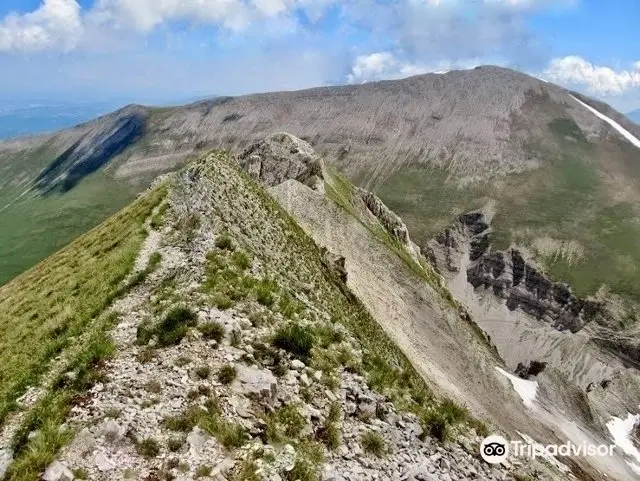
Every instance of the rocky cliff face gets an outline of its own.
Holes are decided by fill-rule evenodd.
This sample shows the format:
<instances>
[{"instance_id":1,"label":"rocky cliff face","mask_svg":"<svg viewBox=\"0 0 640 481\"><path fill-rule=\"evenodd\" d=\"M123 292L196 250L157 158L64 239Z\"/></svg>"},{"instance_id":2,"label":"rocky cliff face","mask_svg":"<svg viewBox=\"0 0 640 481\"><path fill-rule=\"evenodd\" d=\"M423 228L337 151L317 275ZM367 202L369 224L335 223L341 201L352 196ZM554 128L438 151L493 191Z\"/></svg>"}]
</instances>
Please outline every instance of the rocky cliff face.
<instances>
[{"instance_id":1,"label":"rocky cliff face","mask_svg":"<svg viewBox=\"0 0 640 481\"><path fill-rule=\"evenodd\" d=\"M289 179L294 179L314 189L321 188L324 175L322 162L308 143L287 133L276 133L258 142L254 143L244 150L237 158L238 164L254 178L269 187L275 186Z\"/></svg>"},{"instance_id":2,"label":"rocky cliff face","mask_svg":"<svg viewBox=\"0 0 640 481\"><path fill-rule=\"evenodd\" d=\"M411 244L407 227L399 216L392 211L373 193L357 187L356 191L365 204L367 208L381 223L392 236L405 244Z\"/></svg>"},{"instance_id":3,"label":"rocky cliff face","mask_svg":"<svg viewBox=\"0 0 640 481\"><path fill-rule=\"evenodd\" d=\"M143 136L147 117L147 112L142 108L132 106L98 120L94 125L89 124L86 134L64 150L39 174L35 181L37 189L41 192L56 190L66 191L70 190L85 177L106 165L114 158Z\"/></svg>"},{"instance_id":4,"label":"rocky cliff face","mask_svg":"<svg viewBox=\"0 0 640 481\"><path fill-rule=\"evenodd\" d=\"M434 261L442 271L457 272L463 245L468 242L468 253L471 263L466 272L467 281L475 288L490 289L497 298L503 299L510 310L519 309L552 325L556 329L577 332L593 319L602 307L600 303L575 296L567 284L555 282L531 262L526 259L524 254L518 249L511 249L507 251L492 251L490 247L490 226L484 214L479 211L460 215L455 224L442 232L422 248L423 253Z\"/></svg>"}]
</instances>

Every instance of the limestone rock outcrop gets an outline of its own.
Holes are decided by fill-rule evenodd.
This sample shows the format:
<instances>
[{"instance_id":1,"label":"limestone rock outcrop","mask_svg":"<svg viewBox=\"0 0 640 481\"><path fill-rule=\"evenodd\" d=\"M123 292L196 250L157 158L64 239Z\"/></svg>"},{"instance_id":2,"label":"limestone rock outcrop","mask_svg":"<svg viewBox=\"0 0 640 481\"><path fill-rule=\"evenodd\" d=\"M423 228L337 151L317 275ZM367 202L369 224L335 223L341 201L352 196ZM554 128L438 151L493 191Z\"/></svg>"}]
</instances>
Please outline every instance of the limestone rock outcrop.
<instances>
[{"instance_id":1,"label":"limestone rock outcrop","mask_svg":"<svg viewBox=\"0 0 640 481\"><path fill-rule=\"evenodd\" d=\"M490 239L491 227L484 214L480 212L471 212L459 216L455 224L444 230L422 248L422 252L433 261L441 271L458 272L459 259L466 247L471 262L466 271L467 281L475 288L491 289L496 297L505 300L507 307L511 310L519 309L539 319L546 321L558 330L578 331L599 312L601 306L597 301L582 299L572 293L571 287L564 283L555 282L531 262L526 259L524 254L517 249L491 251Z\"/></svg>"},{"instance_id":2,"label":"limestone rock outcrop","mask_svg":"<svg viewBox=\"0 0 640 481\"><path fill-rule=\"evenodd\" d=\"M324 175L322 162L308 143L288 133L276 133L258 142L252 144L237 157L238 164L254 178L270 188L290 179L294 179L316 190L321 188Z\"/></svg>"}]
</instances>

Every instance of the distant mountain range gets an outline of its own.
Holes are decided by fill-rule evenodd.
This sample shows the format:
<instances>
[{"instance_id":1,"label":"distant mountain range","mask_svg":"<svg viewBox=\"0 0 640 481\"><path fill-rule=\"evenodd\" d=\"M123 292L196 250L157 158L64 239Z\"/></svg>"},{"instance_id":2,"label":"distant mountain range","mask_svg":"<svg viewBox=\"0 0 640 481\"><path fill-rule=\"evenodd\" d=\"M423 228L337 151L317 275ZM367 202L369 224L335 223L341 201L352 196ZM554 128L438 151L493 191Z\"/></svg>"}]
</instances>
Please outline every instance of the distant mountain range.
<instances>
[{"instance_id":1,"label":"distant mountain range","mask_svg":"<svg viewBox=\"0 0 640 481\"><path fill-rule=\"evenodd\" d=\"M640 109L637 109L627 114L628 117L636 123L640 124Z\"/></svg>"}]
</instances>

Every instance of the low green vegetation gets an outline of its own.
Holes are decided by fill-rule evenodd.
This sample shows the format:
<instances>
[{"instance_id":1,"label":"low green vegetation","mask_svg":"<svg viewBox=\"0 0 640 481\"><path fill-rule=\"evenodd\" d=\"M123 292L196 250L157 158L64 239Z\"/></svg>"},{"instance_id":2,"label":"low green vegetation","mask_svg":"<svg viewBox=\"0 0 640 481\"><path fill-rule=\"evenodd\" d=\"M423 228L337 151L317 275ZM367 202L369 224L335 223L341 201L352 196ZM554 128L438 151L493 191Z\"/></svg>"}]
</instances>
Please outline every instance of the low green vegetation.
<instances>
[{"instance_id":1,"label":"low green vegetation","mask_svg":"<svg viewBox=\"0 0 640 481\"><path fill-rule=\"evenodd\" d=\"M312 349L316 343L316 338L312 329L295 322L291 322L280 328L275 333L273 341L273 345L284 350L303 360L308 360Z\"/></svg>"},{"instance_id":2,"label":"low green vegetation","mask_svg":"<svg viewBox=\"0 0 640 481\"><path fill-rule=\"evenodd\" d=\"M178 344L187 335L189 328L197 326L197 314L191 309L185 306L175 306L158 323L154 324L148 320L143 322L138 326L136 344L146 346L154 336L157 337L157 345L160 347L166 347Z\"/></svg>"},{"instance_id":3,"label":"low green vegetation","mask_svg":"<svg viewBox=\"0 0 640 481\"><path fill-rule=\"evenodd\" d=\"M326 446L330 450L335 451L341 444L340 426L339 427L342 414L340 404L339 402L333 402L330 406L329 412L324 424L316 431L315 438Z\"/></svg>"},{"instance_id":4,"label":"low green vegetation","mask_svg":"<svg viewBox=\"0 0 640 481\"><path fill-rule=\"evenodd\" d=\"M266 441L277 444L287 442L298 437L307 424L306 420L300 413L298 409L295 405L287 405L265 416L266 430L265 428Z\"/></svg>"},{"instance_id":5,"label":"low green vegetation","mask_svg":"<svg viewBox=\"0 0 640 481\"><path fill-rule=\"evenodd\" d=\"M124 290L123 281L131 269L146 234L143 225L155 207L165 196L166 188L158 188L108 220L100 226L81 237L62 250L0 289L0 425L10 411L16 409L16 400L29 385L37 385L40 375L48 370L49 362L69 347L73 339L88 329L92 322Z\"/></svg>"},{"instance_id":6,"label":"low green vegetation","mask_svg":"<svg viewBox=\"0 0 640 481\"><path fill-rule=\"evenodd\" d=\"M217 398L212 397L204 404L205 409L199 406L193 405L188 407L183 414L178 416L168 417L164 419L163 424L167 429L187 433L191 431L193 427L198 426L217 438L224 447L228 449L232 449L240 447L249 439L246 431L241 425L225 420L222 414Z\"/></svg>"},{"instance_id":7,"label":"low green vegetation","mask_svg":"<svg viewBox=\"0 0 640 481\"><path fill-rule=\"evenodd\" d=\"M225 334L225 330L223 325L217 322L208 322L210 323L199 324L198 329L202 335L204 339L214 340L219 343L223 340Z\"/></svg>"},{"instance_id":8,"label":"low green vegetation","mask_svg":"<svg viewBox=\"0 0 640 481\"><path fill-rule=\"evenodd\" d=\"M384 456L387 452L387 446L384 440L380 434L374 431L368 431L362 435L360 439L360 442L365 453L373 454L378 457Z\"/></svg>"},{"instance_id":9,"label":"low green vegetation","mask_svg":"<svg viewBox=\"0 0 640 481\"><path fill-rule=\"evenodd\" d=\"M447 441L452 437L454 429L461 425L467 424L471 427L475 428L477 433L480 435L479 431L485 432L488 431L487 427L480 421L471 418L467 409L458 405L448 398L444 398L438 403L430 407L422 416L421 420L425 433L443 443Z\"/></svg>"},{"instance_id":10,"label":"low green vegetation","mask_svg":"<svg viewBox=\"0 0 640 481\"><path fill-rule=\"evenodd\" d=\"M42 472L53 460L58 450L71 440L73 432L63 427L72 406L73 400L78 396L82 396L97 381L102 380L101 364L113 354L115 347L112 340L104 333L116 323L116 314L104 315L97 321L94 332L84 347L66 367L65 371L75 373L71 378L63 374L57 378L52 390L37 402L28 413L12 440L12 448L14 452L14 461L5 477L9 481L36 481ZM32 431L36 433L35 437L29 436Z\"/></svg>"},{"instance_id":11,"label":"low green vegetation","mask_svg":"<svg viewBox=\"0 0 640 481\"><path fill-rule=\"evenodd\" d=\"M320 469L324 460L324 453L321 445L312 441L304 440L295 445L297 453L296 461L291 471L284 473L284 479L288 481L320 481Z\"/></svg>"},{"instance_id":12,"label":"low green vegetation","mask_svg":"<svg viewBox=\"0 0 640 481\"><path fill-rule=\"evenodd\" d=\"M219 381L223 384L229 384L235 380L237 376L237 372L236 367L231 364L228 364L221 367L218 372L217 376Z\"/></svg>"},{"instance_id":13,"label":"low green vegetation","mask_svg":"<svg viewBox=\"0 0 640 481\"><path fill-rule=\"evenodd\" d=\"M13 168L28 170L28 166L23 163L31 160L17 156L6 159L0 158L0 250L0 286L34 266L99 224L125 206L135 198L136 191L126 183L118 181L101 172L90 175L71 190L65 193L51 193L40 197L34 192L24 192L27 187L23 182L14 182L20 177L13 177ZM35 167L28 177L34 177L49 162L54 159L44 151L40 154L29 151L27 155L34 156L42 155L42 164Z\"/></svg>"},{"instance_id":14,"label":"low green vegetation","mask_svg":"<svg viewBox=\"0 0 640 481\"><path fill-rule=\"evenodd\" d=\"M137 453L142 456L149 459L157 457L160 453L161 449L159 442L153 438L145 438L135 444Z\"/></svg>"},{"instance_id":15,"label":"low green vegetation","mask_svg":"<svg viewBox=\"0 0 640 481\"><path fill-rule=\"evenodd\" d=\"M197 377L204 380L204 379L208 379L211 373L211 367L207 365L203 365L196 368L195 373Z\"/></svg>"}]
</instances>

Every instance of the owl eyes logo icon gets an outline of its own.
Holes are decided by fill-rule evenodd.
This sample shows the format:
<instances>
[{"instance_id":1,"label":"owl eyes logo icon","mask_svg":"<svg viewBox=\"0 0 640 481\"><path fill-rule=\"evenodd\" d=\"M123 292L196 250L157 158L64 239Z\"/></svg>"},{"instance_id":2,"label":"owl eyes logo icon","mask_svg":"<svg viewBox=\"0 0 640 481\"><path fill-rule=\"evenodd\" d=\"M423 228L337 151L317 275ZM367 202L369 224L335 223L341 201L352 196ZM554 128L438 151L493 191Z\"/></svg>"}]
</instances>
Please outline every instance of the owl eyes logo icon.
<instances>
[{"instance_id":1,"label":"owl eyes logo icon","mask_svg":"<svg viewBox=\"0 0 640 481\"><path fill-rule=\"evenodd\" d=\"M507 459L509 452L509 448L508 441L503 437L496 435L492 435L483 440L480 446L480 453L482 458L487 462L491 464L498 464L503 462Z\"/></svg>"}]
</instances>

